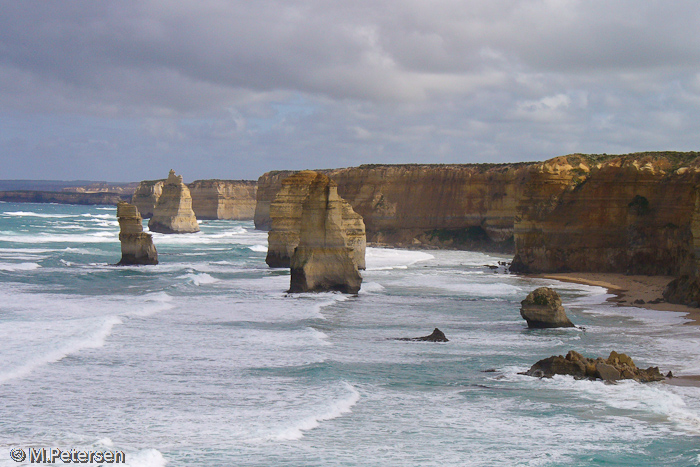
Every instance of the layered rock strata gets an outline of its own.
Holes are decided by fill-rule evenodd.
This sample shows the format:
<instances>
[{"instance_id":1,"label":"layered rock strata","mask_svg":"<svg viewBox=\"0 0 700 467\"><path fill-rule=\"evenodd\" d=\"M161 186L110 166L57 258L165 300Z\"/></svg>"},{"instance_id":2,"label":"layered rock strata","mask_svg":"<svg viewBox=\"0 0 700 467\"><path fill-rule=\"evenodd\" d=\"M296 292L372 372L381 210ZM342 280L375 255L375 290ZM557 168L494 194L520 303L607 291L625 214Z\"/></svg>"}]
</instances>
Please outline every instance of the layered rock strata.
<instances>
[{"instance_id":1,"label":"layered rock strata","mask_svg":"<svg viewBox=\"0 0 700 467\"><path fill-rule=\"evenodd\" d=\"M338 196L336 184L325 175L316 173L308 186L308 194L302 204L300 237L298 245L295 249L291 259L291 275L290 292L307 292L338 291L346 293L358 293L362 280L352 249L349 245L343 222L343 200ZM306 178L312 174L304 174Z\"/></svg>"},{"instance_id":2,"label":"layered rock strata","mask_svg":"<svg viewBox=\"0 0 700 467\"><path fill-rule=\"evenodd\" d=\"M691 221L695 209L696 187L699 180L698 153L643 153L621 156L593 156L575 155L559 157L531 167L524 195L520 198L514 224L514 232L516 253L511 268L512 272L559 272L576 271L660 275L677 275L694 261Z\"/></svg>"},{"instance_id":3,"label":"layered rock strata","mask_svg":"<svg viewBox=\"0 0 700 467\"><path fill-rule=\"evenodd\" d=\"M520 314L527 322L529 328L543 328L574 327L574 325L567 316L560 297L557 292L550 288L546 287L540 287L527 295L526 299L521 302L521 307Z\"/></svg>"},{"instance_id":4,"label":"layered rock strata","mask_svg":"<svg viewBox=\"0 0 700 467\"><path fill-rule=\"evenodd\" d=\"M700 302L700 189L696 188L695 193L695 207L691 216L690 227L691 238L690 245L691 252L690 257L685 266L680 272L680 276L667 285L663 292L663 296L666 301L672 303L689 305L695 307L699 306Z\"/></svg>"},{"instance_id":5,"label":"layered rock strata","mask_svg":"<svg viewBox=\"0 0 700 467\"><path fill-rule=\"evenodd\" d=\"M529 164L516 164L414 165L367 165L351 168L322 171L338 184L338 193L364 221L368 241L399 246L416 245L513 252L513 223L517 203L525 186ZM270 210L273 198L282 187L282 181L292 172L269 172L259 178L255 222L256 228L266 230L271 228Z\"/></svg>"},{"instance_id":6,"label":"layered rock strata","mask_svg":"<svg viewBox=\"0 0 700 467\"><path fill-rule=\"evenodd\" d=\"M162 192L159 198L153 214L148 224L150 231L170 234L175 233L193 233L199 231L198 223L192 208L192 201L188 187L182 181L182 176L177 176L171 169L168 178L163 185Z\"/></svg>"},{"instance_id":7,"label":"layered rock strata","mask_svg":"<svg viewBox=\"0 0 700 467\"><path fill-rule=\"evenodd\" d=\"M511 271L529 273L578 271L681 276L665 294L669 301L700 304L700 275L697 264L700 253L700 218L696 201L700 175L700 153L655 152L613 156L575 154L529 164L421 165L388 166L370 165L324 172L338 183L338 192L364 220L368 241L398 246L457 248L515 253ZM255 222L257 228L271 228L270 205L288 172L271 172L259 178Z\"/></svg>"},{"instance_id":8,"label":"layered rock strata","mask_svg":"<svg viewBox=\"0 0 700 467\"><path fill-rule=\"evenodd\" d=\"M130 265L153 265L158 264L158 256L150 234L143 232L142 218L139 213L137 207L131 204L124 202L119 202L117 206L117 215L120 227L119 239L121 243L121 247L122 257L118 264L119 266Z\"/></svg>"},{"instance_id":9,"label":"layered rock strata","mask_svg":"<svg viewBox=\"0 0 700 467\"><path fill-rule=\"evenodd\" d=\"M572 350L565 356L553 356L539 361L532 366L525 374L530 376L550 378L555 375L570 375L577 379L600 379L611 382L623 379L631 379L641 382L648 382L661 381L665 379L657 367L650 367L646 369L637 368L633 361L629 356L612 351L607 359L599 357L595 359L587 358Z\"/></svg>"},{"instance_id":10,"label":"layered rock strata","mask_svg":"<svg viewBox=\"0 0 700 467\"><path fill-rule=\"evenodd\" d=\"M187 185L192 199L192 208L197 218L204 220L224 219L235 220L253 220L256 207L256 199L257 185L255 181L239 180L197 180ZM161 195L165 180L151 180L140 182L132 197L132 204L136 205L145 218L150 218Z\"/></svg>"},{"instance_id":11,"label":"layered rock strata","mask_svg":"<svg viewBox=\"0 0 700 467\"><path fill-rule=\"evenodd\" d=\"M146 180L139 183L131 199L131 203L135 205L144 218L149 218L153 216L154 210L162 193L163 187L165 180Z\"/></svg>"},{"instance_id":12,"label":"layered rock strata","mask_svg":"<svg viewBox=\"0 0 700 467\"><path fill-rule=\"evenodd\" d=\"M268 250L266 261L270 267L289 267L294 250L299 243L302 223L303 204L309 195L312 184L317 181L320 173L313 171L302 171L288 177L280 182L281 186L269 208L271 223L271 228L268 235ZM343 198L339 198L338 202L341 208L342 227L348 246L352 249L355 262L360 270L365 268L365 252L366 246L365 227L362 217L353 211L352 207Z\"/></svg>"},{"instance_id":13,"label":"layered rock strata","mask_svg":"<svg viewBox=\"0 0 700 467\"><path fill-rule=\"evenodd\" d=\"M252 220L254 216L256 203L256 182L241 180L199 180L188 184L192 199L192 207L198 219L207 219Z\"/></svg>"}]
</instances>

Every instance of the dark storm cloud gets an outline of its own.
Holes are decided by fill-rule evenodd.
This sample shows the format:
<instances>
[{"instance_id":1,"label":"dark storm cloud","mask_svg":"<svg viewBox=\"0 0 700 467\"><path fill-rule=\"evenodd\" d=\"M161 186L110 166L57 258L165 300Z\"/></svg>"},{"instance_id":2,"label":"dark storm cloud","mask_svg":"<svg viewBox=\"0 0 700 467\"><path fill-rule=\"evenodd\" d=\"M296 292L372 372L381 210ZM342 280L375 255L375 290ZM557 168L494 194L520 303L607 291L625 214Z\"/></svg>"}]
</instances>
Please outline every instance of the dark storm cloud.
<instances>
[{"instance_id":1,"label":"dark storm cloud","mask_svg":"<svg viewBox=\"0 0 700 467\"><path fill-rule=\"evenodd\" d=\"M0 135L2 158L15 158L1 178L49 176L35 173L47 164L24 164L18 160L57 161L51 173L64 177L137 179L158 176L172 165L197 177L223 176L220 170L231 170L230 178L255 177L268 169L350 165L362 162L458 162L539 159L574 151L611 152L662 149L697 149L699 135L692 123L698 119L700 99L700 11L694 2L548 0L544 1L297 1L13 1L0 1L0 115L5 129ZM131 174L116 160L128 162L139 171ZM81 161L81 173L71 172L70 161Z\"/></svg>"}]
</instances>

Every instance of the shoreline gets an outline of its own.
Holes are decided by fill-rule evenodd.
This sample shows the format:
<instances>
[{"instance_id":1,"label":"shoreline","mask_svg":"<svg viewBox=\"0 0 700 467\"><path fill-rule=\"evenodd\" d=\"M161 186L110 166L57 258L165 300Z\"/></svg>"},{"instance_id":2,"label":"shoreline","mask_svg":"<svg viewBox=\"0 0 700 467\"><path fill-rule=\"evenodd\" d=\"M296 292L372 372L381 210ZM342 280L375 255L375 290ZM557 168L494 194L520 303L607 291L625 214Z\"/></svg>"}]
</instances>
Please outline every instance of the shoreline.
<instances>
[{"instance_id":1,"label":"shoreline","mask_svg":"<svg viewBox=\"0 0 700 467\"><path fill-rule=\"evenodd\" d=\"M663 301L662 293L667 284L676 277L670 276L625 275L620 273L602 273L580 272L578 273L564 273L536 274L531 276L543 278L603 287L616 296L607 300L621 306L628 306L660 311L668 311L684 313L689 322L685 323L691 325L700 325L700 309L678 304L673 304Z\"/></svg>"},{"instance_id":2,"label":"shoreline","mask_svg":"<svg viewBox=\"0 0 700 467\"><path fill-rule=\"evenodd\" d=\"M662 293L667 284L676 277L670 276L658 276L626 275L619 273L594 273L583 272L579 273L568 273L534 274L528 276L602 287L606 288L613 297L607 299L618 306L628 306L660 311L668 311L684 313L689 321L683 324L696 326L700 325L700 308L695 308L684 305L673 304L663 301L656 303L648 303L662 297ZM675 386L687 386L700 388L700 375L687 375L681 374L665 379L662 383ZM643 300L645 303L634 303L636 300Z\"/></svg>"}]
</instances>

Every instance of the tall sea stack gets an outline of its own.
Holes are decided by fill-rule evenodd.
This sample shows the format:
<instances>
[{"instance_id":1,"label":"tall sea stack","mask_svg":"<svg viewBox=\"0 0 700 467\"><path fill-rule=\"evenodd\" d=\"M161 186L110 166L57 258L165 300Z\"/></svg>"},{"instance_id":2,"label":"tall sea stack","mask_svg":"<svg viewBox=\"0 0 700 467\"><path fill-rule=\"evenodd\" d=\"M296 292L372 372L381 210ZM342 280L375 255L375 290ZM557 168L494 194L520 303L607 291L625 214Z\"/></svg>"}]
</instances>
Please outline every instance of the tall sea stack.
<instances>
[{"instance_id":1,"label":"tall sea stack","mask_svg":"<svg viewBox=\"0 0 700 467\"><path fill-rule=\"evenodd\" d=\"M117 216L119 221L120 229L119 239L121 244L122 257L118 265L122 266L127 265L153 265L158 264L158 256L150 234L143 232L142 218L136 206L125 202L119 202L117 206Z\"/></svg>"},{"instance_id":2,"label":"tall sea stack","mask_svg":"<svg viewBox=\"0 0 700 467\"><path fill-rule=\"evenodd\" d=\"M296 247L299 243L302 226L302 217L303 205L310 192L311 185L316 182L320 172L306 170L293 174L281 182L281 187L269 207L271 227L268 237L268 250L266 261L269 266L275 268L285 268L290 267L290 261ZM366 246L365 225L362 217L354 211L348 202L338 196L338 202L341 208L341 214L340 225L346 237L348 245L352 250L355 261L359 269L365 269L365 252ZM337 187L333 181L335 188L337 195Z\"/></svg>"},{"instance_id":3,"label":"tall sea stack","mask_svg":"<svg viewBox=\"0 0 700 467\"><path fill-rule=\"evenodd\" d=\"M192 200L188 187L182 182L182 177L175 174L174 170L171 169L168 177L163 185L162 192L155 207L153 215L150 220L148 226L151 231L168 234L179 233L193 233L199 231L196 217L192 207Z\"/></svg>"},{"instance_id":4,"label":"tall sea stack","mask_svg":"<svg viewBox=\"0 0 700 467\"><path fill-rule=\"evenodd\" d=\"M346 293L358 293L362 280L352 249L348 244L348 238L343 225L343 201L337 193L337 185L325 175L316 173L308 188L308 194L302 205L300 239L291 259L291 277L290 292L307 292L338 291Z\"/></svg>"}]
</instances>

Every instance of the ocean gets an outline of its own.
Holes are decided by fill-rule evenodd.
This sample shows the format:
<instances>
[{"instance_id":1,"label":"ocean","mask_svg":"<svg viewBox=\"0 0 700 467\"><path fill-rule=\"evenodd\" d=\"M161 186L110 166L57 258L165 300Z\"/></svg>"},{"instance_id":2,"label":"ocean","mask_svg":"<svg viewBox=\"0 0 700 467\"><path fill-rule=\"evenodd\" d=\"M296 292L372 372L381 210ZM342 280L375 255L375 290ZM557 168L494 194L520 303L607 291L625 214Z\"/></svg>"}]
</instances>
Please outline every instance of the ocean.
<instances>
[{"instance_id":1,"label":"ocean","mask_svg":"<svg viewBox=\"0 0 700 467\"><path fill-rule=\"evenodd\" d=\"M604 288L510 275L496 265L510 257L462 251L429 251L369 248L362 289L356 297L336 293L287 294L289 271L269 269L265 263L267 233L254 230L252 222L203 221L200 234L153 235L161 263L156 266L114 267L121 257L115 207L0 203L0 466L35 465L10 459L12 449L111 450L125 452L126 465L134 467L236 466L700 466L700 388L656 383L578 381L564 376L541 380L519 374L538 360L573 349L589 357L606 356L613 350L631 355L639 367L656 366L679 375L700 374L700 327L686 325L682 314L612 306ZM519 313L519 303L534 287L551 286L561 294L570 320L586 329L528 330ZM394 339L429 335L436 326L451 340L446 343L411 342Z\"/></svg>"}]
</instances>

